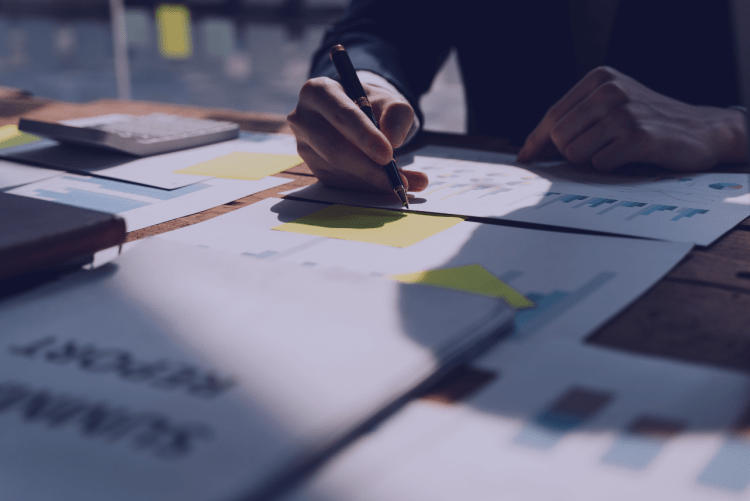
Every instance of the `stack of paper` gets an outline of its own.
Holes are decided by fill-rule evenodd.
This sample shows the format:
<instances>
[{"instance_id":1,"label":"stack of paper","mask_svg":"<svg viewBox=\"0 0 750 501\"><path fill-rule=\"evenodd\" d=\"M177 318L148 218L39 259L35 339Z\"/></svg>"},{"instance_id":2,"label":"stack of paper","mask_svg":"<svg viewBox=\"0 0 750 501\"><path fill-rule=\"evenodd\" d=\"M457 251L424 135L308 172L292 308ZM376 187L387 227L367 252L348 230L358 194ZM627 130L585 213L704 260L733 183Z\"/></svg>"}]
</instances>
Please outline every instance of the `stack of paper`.
<instances>
[{"instance_id":1,"label":"stack of paper","mask_svg":"<svg viewBox=\"0 0 750 501\"><path fill-rule=\"evenodd\" d=\"M665 175L603 174L582 166L559 162L523 165L516 163L512 155L454 148L429 146L397 160L402 168L424 172L431 181L424 192L416 193L410 204L413 210L436 213L495 218L656 239L708 245L750 215L750 175L738 173L701 173ZM400 208L395 197L331 189L319 184L288 192L295 197L311 200L364 206Z\"/></svg>"},{"instance_id":2,"label":"stack of paper","mask_svg":"<svg viewBox=\"0 0 750 501\"><path fill-rule=\"evenodd\" d=\"M143 158L138 158L110 151L66 145L21 133L13 125L0 130L0 139L7 135L6 141L0 145L0 155L12 160L0 160L0 189L16 194L119 215L124 218L129 232L206 210L292 181L272 175L301 163L292 135L241 132L240 139ZM85 125L92 120L99 122L102 117L64 122L73 125ZM24 162L53 167L49 169L18 163Z\"/></svg>"},{"instance_id":3,"label":"stack of paper","mask_svg":"<svg viewBox=\"0 0 750 501\"><path fill-rule=\"evenodd\" d=\"M0 438L0 495L3 499L174 500L255 499L278 491L381 418L436 374L461 362L509 330L513 312L501 301L476 295L349 274L281 267L212 250L153 240L136 246L116 262L0 302L0 360L0 422L5 431Z\"/></svg>"}]
</instances>

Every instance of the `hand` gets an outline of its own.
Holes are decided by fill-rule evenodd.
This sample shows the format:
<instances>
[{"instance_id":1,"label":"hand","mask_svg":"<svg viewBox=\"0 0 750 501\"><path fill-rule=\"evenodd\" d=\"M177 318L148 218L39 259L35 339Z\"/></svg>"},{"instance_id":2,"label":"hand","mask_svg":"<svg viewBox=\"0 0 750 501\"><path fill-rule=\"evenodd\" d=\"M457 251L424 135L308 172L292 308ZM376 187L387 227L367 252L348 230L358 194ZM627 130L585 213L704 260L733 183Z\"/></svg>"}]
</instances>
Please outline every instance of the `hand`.
<instances>
[{"instance_id":1,"label":"hand","mask_svg":"<svg viewBox=\"0 0 750 501\"><path fill-rule=\"evenodd\" d=\"M745 162L747 157L744 114L737 110L690 105L654 92L633 79L611 68L601 67L590 72L559 101L551 107L537 127L532 131L518 155L518 162L532 161L550 142L571 162L590 165L601 171L611 171L625 164L635 162L653 163L672 170L693 171L709 169L720 163L729 162Z\"/></svg>"},{"instance_id":2,"label":"hand","mask_svg":"<svg viewBox=\"0 0 750 501\"><path fill-rule=\"evenodd\" d=\"M414 111L406 101L389 91L373 85L363 84L381 129L377 129L347 95L338 82L326 77L319 77L307 81L302 87L297 107L286 117L296 137L298 152L321 182L334 187L364 191L393 192L386 175L380 166L388 163L393 157L393 150L402 144L414 120ZM401 178L407 190L420 191L427 186L427 177L422 173L401 170Z\"/></svg>"}]
</instances>

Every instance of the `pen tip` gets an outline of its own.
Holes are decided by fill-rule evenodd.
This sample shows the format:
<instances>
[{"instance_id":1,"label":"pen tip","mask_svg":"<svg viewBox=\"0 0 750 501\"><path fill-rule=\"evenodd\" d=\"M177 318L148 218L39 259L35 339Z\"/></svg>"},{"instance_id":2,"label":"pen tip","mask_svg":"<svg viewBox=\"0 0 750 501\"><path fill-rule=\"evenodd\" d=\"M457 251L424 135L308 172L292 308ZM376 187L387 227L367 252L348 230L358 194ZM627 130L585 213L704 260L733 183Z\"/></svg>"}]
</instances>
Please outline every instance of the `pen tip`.
<instances>
[{"instance_id":1,"label":"pen tip","mask_svg":"<svg viewBox=\"0 0 750 501\"><path fill-rule=\"evenodd\" d=\"M408 199L405 189L402 187L400 187L396 189L396 193L402 203L402 205L408 209L409 208Z\"/></svg>"}]
</instances>

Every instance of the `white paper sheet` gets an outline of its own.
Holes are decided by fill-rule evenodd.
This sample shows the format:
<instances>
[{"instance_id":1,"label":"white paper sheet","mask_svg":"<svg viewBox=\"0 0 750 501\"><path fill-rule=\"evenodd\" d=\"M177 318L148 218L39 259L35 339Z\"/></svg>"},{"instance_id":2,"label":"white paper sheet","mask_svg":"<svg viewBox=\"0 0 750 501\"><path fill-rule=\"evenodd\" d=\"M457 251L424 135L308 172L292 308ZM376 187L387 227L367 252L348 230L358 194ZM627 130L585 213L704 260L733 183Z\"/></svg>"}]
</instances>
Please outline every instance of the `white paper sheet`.
<instances>
[{"instance_id":1,"label":"white paper sheet","mask_svg":"<svg viewBox=\"0 0 750 501\"><path fill-rule=\"evenodd\" d=\"M688 501L747 499L750 480L750 441L745 433L735 433L734 426L746 413L750 394L750 378L743 373L609 350L558 338L543 340L538 337L523 345L500 345L474 365L497 372L500 378L463 404L450 406L416 402L410 412L388 423L340 455L284 501L370 501L386 499L398 501L432 501L513 499L518 500L617 501L678 499ZM593 396L606 400L595 412L561 412L557 401L572 390L578 392L579 410L587 407L579 402Z\"/></svg>"},{"instance_id":2,"label":"white paper sheet","mask_svg":"<svg viewBox=\"0 0 750 501\"><path fill-rule=\"evenodd\" d=\"M517 334L508 342L519 343L530 337L559 337L580 340L623 308L655 283L688 253L690 244L571 234L508 227L470 222L463 222L411 246L402 248L271 230L275 226L321 209L323 204L289 200L267 199L201 223L163 234L158 237L184 243L232 251L252 259L291 262L307 267L332 267L367 274L390 275L478 264L537 303L537 308L520 312L517 316Z\"/></svg>"},{"instance_id":3,"label":"white paper sheet","mask_svg":"<svg viewBox=\"0 0 750 501\"><path fill-rule=\"evenodd\" d=\"M270 482L279 482L301 470L384 407L412 389L445 362L457 362L510 321L511 313L497 301L466 294L363 277L272 265L210 250L149 239L124 254L118 261L89 272L81 272L34 291L0 301L0 422L4 431L0 438L0 496L4 499L34 499L203 501L244 498Z\"/></svg>"},{"instance_id":4,"label":"white paper sheet","mask_svg":"<svg viewBox=\"0 0 750 501\"><path fill-rule=\"evenodd\" d=\"M4 160L0 160L0 190L4 190L61 175L62 173L58 170L48 169L21 164Z\"/></svg>"},{"instance_id":5,"label":"white paper sheet","mask_svg":"<svg viewBox=\"0 0 750 501\"><path fill-rule=\"evenodd\" d=\"M516 163L512 155L453 148L431 146L420 149L408 157L396 159L400 167L427 173L431 184L410 203L412 210L469 216L488 217L642 237L707 245L750 215L750 174L714 173L666 174L660 177L597 173L583 167L557 162L523 165ZM396 198L331 189L318 184L288 192L292 196L305 199L366 206L400 208Z\"/></svg>"},{"instance_id":6,"label":"white paper sheet","mask_svg":"<svg viewBox=\"0 0 750 501\"><path fill-rule=\"evenodd\" d=\"M291 179L272 177L267 177L257 181L235 180L212 178L176 190L165 190L108 179L72 174L64 174L59 176L13 189L9 193L58 202L62 203L119 215L125 219L127 231L132 231L203 211L261 191L288 183Z\"/></svg>"},{"instance_id":7,"label":"white paper sheet","mask_svg":"<svg viewBox=\"0 0 750 501\"><path fill-rule=\"evenodd\" d=\"M190 185L211 178L208 176L174 173L178 170L236 152L296 154L296 143L293 135L250 132L243 131L237 139L200 147L136 159L131 156L103 150L60 145L56 141L46 140L30 144L2 150L0 156L79 173L91 173L104 177L123 180L164 189L174 189Z\"/></svg>"}]
</instances>

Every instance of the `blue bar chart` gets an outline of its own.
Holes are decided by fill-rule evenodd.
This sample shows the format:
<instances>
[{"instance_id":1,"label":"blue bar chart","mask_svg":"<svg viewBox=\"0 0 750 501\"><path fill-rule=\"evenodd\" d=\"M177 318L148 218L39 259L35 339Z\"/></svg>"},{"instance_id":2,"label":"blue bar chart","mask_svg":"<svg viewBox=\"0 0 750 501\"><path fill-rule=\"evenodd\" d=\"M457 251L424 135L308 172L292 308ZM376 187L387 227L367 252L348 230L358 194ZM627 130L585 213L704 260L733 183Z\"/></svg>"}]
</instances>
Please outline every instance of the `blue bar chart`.
<instances>
[{"instance_id":1,"label":"blue bar chart","mask_svg":"<svg viewBox=\"0 0 750 501\"><path fill-rule=\"evenodd\" d=\"M602 458L602 463L615 466L639 470L647 467L659 453L667 442L682 431L685 427L684 423L678 421L649 416L643 416L635 420L615 441L612 446Z\"/></svg>"},{"instance_id":2,"label":"blue bar chart","mask_svg":"<svg viewBox=\"0 0 750 501\"><path fill-rule=\"evenodd\" d=\"M199 183L172 190L168 190L138 185L117 180L73 175L64 175L54 180L54 184L50 183L50 187L34 189L31 196L62 203L112 214L116 214L161 202L199 191L209 187L206 183Z\"/></svg>"},{"instance_id":3,"label":"blue bar chart","mask_svg":"<svg viewBox=\"0 0 750 501\"><path fill-rule=\"evenodd\" d=\"M525 295L535 303L535 307L516 313L514 339L520 339L528 336L595 292L615 277L616 273L608 272L602 272L594 277L579 288L572 291L556 290L546 294L534 292ZM509 283L520 275L514 275L511 279L500 278Z\"/></svg>"},{"instance_id":4,"label":"blue bar chart","mask_svg":"<svg viewBox=\"0 0 750 501\"><path fill-rule=\"evenodd\" d=\"M583 387L576 387L569 390L555 401L546 409L537 414L535 418L523 428L513 441L517 445L542 450L551 449L569 432L579 427L602 411L614 397L611 393Z\"/></svg>"},{"instance_id":5,"label":"blue bar chart","mask_svg":"<svg viewBox=\"0 0 750 501\"><path fill-rule=\"evenodd\" d=\"M736 429L727 437L718 451L698 477L698 483L707 486L727 491L736 492L744 491L750 484L750 415L745 415Z\"/></svg>"}]
</instances>

